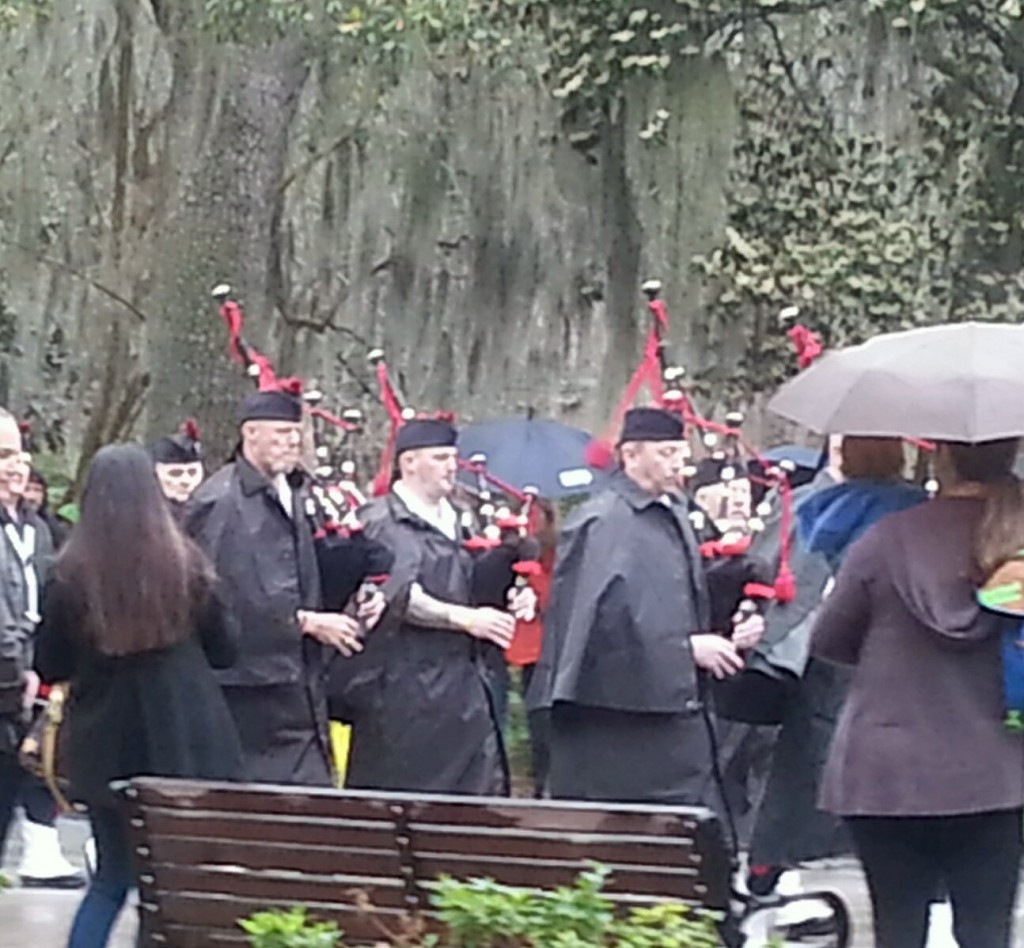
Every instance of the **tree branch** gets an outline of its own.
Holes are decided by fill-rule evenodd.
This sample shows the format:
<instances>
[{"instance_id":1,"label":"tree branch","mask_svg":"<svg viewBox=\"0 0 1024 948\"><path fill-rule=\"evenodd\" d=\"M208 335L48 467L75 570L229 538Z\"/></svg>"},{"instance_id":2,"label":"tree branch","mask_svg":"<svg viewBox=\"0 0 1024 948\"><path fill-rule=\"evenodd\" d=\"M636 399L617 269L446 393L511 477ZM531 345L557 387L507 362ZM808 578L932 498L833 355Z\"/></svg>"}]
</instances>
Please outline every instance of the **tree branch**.
<instances>
[{"instance_id":1,"label":"tree branch","mask_svg":"<svg viewBox=\"0 0 1024 948\"><path fill-rule=\"evenodd\" d=\"M0 242L16 248L30 255L39 263L55 268L87 283L95 289L121 305L131 312L139 321L144 322L148 319L146 314L118 292L101 283L85 272L73 266L42 254L16 241L0 236Z\"/></svg>"}]
</instances>

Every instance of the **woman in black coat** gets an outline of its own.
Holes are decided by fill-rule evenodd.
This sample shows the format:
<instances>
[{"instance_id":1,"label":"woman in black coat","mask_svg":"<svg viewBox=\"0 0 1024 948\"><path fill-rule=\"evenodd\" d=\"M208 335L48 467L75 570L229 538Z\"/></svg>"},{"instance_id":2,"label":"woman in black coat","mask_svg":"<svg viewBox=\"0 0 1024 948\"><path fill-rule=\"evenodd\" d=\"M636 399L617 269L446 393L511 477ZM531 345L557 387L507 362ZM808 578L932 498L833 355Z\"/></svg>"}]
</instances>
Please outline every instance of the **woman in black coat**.
<instances>
[{"instance_id":1,"label":"woman in black coat","mask_svg":"<svg viewBox=\"0 0 1024 948\"><path fill-rule=\"evenodd\" d=\"M44 591L35 655L35 666L43 682L70 682L71 694L68 716L69 773L73 797L87 804L97 846L98 870L77 913L67 948L103 948L135 877L125 825L109 786L112 780L148 775L233 779L240 773L241 751L235 727L211 667L225 668L235 660L235 645L226 625L211 566L177 526L163 498L147 453L134 445L115 445L100 450L90 468L81 504L81 519L61 554Z\"/></svg>"}]
</instances>

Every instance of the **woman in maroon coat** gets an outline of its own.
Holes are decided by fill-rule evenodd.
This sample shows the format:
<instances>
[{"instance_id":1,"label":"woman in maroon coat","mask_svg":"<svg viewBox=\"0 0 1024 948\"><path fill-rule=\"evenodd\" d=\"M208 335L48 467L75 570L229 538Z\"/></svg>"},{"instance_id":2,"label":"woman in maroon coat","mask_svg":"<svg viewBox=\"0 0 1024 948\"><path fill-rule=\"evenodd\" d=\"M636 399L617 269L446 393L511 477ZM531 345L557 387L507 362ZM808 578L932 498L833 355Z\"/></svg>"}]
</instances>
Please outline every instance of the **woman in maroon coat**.
<instances>
[{"instance_id":1,"label":"woman in maroon coat","mask_svg":"<svg viewBox=\"0 0 1024 948\"><path fill-rule=\"evenodd\" d=\"M823 783L822 807L846 818L870 886L878 948L921 948L924 944L930 896L943 884L950 892L956 937L963 948L1009 948L1022 851L1022 808L1024 804L1024 741L1004 728L1000 640L1005 621L977 606L978 581L1024 545L1024 497L1011 472L1018 445L1015 439L976 445L941 444L935 458L942 491L937 500L882 519L851 549L816 622L812 652L827 661L855 666L851 692L837 729Z\"/></svg>"}]
</instances>

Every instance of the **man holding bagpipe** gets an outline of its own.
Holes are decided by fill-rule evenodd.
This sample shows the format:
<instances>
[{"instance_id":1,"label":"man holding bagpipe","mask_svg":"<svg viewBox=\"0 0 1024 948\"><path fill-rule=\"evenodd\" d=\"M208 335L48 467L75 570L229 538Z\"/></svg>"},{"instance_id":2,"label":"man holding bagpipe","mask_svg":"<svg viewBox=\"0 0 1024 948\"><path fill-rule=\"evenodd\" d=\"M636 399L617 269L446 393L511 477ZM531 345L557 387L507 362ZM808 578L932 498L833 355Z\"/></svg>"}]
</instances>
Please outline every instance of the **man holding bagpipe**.
<instances>
[{"instance_id":1,"label":"man holding bagpipe","mask_svg":"<svg viewBox=\"0 0 1024 948\"><path fill-rule=\"evenodd\" d=\"M386 588L389 607L380 629L368 639L361 663L362 699L353 716L353 736L346 785L352 788L494 795L508 792L507 771L501 739L479 646L489 643L506 649L514 632L517 613L531 610L536 603L531 591L512 593L508 611L488 606L472 607L474 560L457 512L450 502L457 469L456 427L444 419L420 418L407 421L397 432L394 447L399 477L388 492L360 512L366 535L392 549L396 557Z\"/></svg>"},{"instance_id":2,"label":"man holding bagpipe","mask_svg":"<svg viewBox=\"0 0 1024 948\"><path fill-rule=\"evenodd\" d=\"M240 657L234 668L218 673L241 737L247 779L263 782L331 785L332 778L325 681L327 660L335 650L347 656L361 650L361 634L379 618L384 602L379 595L368 600L358 618L322 610L323 598L312 524L305 513L310 483L300 466L303 405L298 393L284 384L248 395L239 412L241 443L236 458L195 492L185 512L186 529L212 560L223 583L239 633Z\"/></svg>"},{"instance_id":3,"label":"man holding bagpipe","mask_svg":"<svg viewBox=\"0 0 1024 948\"><path fill-rule=\"evenodd\" d=\"M710 600L698 543L689 519L689 507L676 491L686 456L684 425L679 415L652 407L627 411L619 441L620 467L609 488L579 509L566 525L559 546L546 621L542 655L527 699L528 708L551 708L551 794L557 798L674 804L707 804L713 801L712 756L699 681L698 668L724 679L744 667L739 649L759 636L763 623L759 616L738 622L731 640L712 632Z\"/></svg>"}]
</instances>

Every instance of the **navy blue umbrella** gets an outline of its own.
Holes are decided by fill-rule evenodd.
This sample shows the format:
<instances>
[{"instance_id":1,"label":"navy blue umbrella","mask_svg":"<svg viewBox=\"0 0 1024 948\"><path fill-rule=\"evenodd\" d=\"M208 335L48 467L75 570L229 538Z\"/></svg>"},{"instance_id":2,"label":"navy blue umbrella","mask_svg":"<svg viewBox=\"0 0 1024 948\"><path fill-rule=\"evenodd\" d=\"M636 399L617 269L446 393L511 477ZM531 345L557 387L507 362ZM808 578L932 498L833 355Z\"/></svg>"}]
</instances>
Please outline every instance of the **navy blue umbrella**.
<instances>
[{"instance_id":1,"label":"navy blue umbrella","mask_svg":"<svg viewBox=\"0 0 1024 948\"><path fill-rule=\"evenodd\" d=\"M776 464L786 460L790 461L798 467L813 470L817 469L821 464L823 454L822 449L793 444L785 444L771 448L764 452L765 459Z\"/></svg>"},{"instance_id":2,"label":"navy blue umbrella","mask_svg":"<svg viewBox=\"0 0 1024 948\"><path fill-rule=\"evenodd\" d=\"M519 490L535 486L541 496L553 499L588 493L605 485L610 473L587 465L585 452L592 436L585 431L548 419L517 416L468 425L459 432L459 454L466 459L478 454L486 456L486 468L502 481ZM459 478L468 486L475 486L475 475L464 471Z\"/></svg>"}]
</instances>

